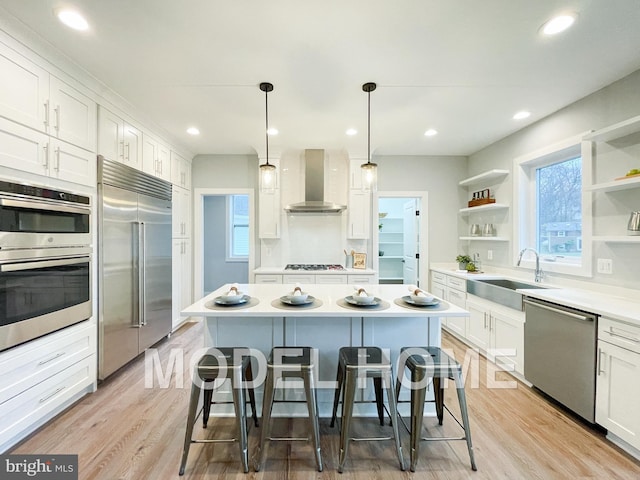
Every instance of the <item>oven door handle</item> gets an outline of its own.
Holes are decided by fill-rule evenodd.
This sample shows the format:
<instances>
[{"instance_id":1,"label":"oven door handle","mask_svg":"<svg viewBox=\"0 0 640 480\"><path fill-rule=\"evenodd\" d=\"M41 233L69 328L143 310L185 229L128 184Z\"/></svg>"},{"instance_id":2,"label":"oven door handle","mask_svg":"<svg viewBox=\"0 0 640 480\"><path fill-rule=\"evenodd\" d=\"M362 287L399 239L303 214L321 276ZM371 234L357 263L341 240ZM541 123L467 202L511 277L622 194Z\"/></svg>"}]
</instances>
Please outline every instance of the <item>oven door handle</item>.
<instances>
[{"instance_id":1,"label":"oven door handle","mask_svg":"<svg viewBox=\"0 0 640 480\"><path fill-rule=\"evenodd\" d=\"M0 265L0 272L6 272L30 270L36 269L78 264L90 262L90 257L86 256L81 257L69 258L63 259L47 260L30 262L14 263Z\"/></svg>"},{"instance_id":2,"label":"oven door handle","mask_svg":"<svg viewBox=\"0 0 640 480\"><path fill-rule=\"evenodd\" d=\"M18 208L37 209L60 212L82 214L88 215L90 213L90 209L81 207L77 207L66 205L60 205L52 203L27 201L5 198L0 198L0 206L14 207Z\"/></svg>"}]
</instances>

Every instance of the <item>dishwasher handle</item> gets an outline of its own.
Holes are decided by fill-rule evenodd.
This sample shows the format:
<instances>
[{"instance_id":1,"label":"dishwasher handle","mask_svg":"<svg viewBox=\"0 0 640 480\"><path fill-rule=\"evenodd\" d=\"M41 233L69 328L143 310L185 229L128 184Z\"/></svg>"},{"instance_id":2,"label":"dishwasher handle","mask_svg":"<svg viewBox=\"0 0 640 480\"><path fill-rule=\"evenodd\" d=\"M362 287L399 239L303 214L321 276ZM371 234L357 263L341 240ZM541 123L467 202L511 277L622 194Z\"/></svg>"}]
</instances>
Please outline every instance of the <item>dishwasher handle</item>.
<instances>
[{"instance_id":1,"label":"dishwasher handle","mask_svg":"<svg viewBox=\"0 0 640 480\"><path fill-rule=\"evenodd\" d=\"M592 316L583 315L571 312L567 310L556 308L537 302L530 301L524 297L523 301L525 304L550 311L556 313L564 315L578 320L585 321L594 321L594 317Z\"/></svg>"}]
</instances>

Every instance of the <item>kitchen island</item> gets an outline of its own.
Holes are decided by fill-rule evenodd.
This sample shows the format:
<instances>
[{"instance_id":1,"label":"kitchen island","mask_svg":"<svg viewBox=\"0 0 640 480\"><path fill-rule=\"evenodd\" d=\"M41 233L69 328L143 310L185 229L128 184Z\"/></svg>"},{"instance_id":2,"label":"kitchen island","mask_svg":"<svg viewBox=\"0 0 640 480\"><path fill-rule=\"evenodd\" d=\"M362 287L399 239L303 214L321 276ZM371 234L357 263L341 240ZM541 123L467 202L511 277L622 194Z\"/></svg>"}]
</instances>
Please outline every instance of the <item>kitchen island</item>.
<instances>
[{"instance_id":1,"label":"kitchen island","mask_svg":"<svg viewBox=\"0 0 640 480\"><path fill-rule=\"evenodd\" d=\"M406 285L366 285L367 291L380 300L379 305L362 307L350 305L344 298L356 293L351 285L312 284L301 287L317 300L306 306L292 306L281 302L280 298L293 290L294 284L241 284L238 288L252 299L239 306L221 306L214 303L215 299L229 290L230 285L225 285L183 310L182 316L204 317L205 325L204 347L227 346L248 346L267 358L273 346L310 346L318 350L317 368L319 413L322 417L330 416L339 347L373 345L389 350L394 365L402 347L423 345L440 346L440 317L467 316L466 310L441 300L439 305L431 307L416 307L401 301L409 292ZM274 407L274 414L306 415L306 407L302 404L281 404ZM356 413L375 415L375 405L362 404ZM303 399L302 391L288 390L286 399ZM259 366L254 372L258 385L261 373ZM365 391L362 395L373 398L371 391Z\"/></svg>"}]
</instances>

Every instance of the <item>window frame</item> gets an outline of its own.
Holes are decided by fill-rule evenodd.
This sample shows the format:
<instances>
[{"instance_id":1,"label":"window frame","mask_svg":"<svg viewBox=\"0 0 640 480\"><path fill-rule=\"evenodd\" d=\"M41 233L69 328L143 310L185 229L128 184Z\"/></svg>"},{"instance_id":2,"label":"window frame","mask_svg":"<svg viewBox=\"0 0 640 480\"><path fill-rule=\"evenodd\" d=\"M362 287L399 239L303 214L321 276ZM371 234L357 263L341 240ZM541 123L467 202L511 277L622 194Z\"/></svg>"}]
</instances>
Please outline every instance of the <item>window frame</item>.
<instances>
[{"instance_id":1,"label":"window frame","mask_svg":"<svg viewBox=\"0 0 640 480\"><path fill-rule=\"evenodd\" d=\"M581 257L580 263L550 261L540 257L541 269L545 272L585 277L592 277L592 204L588 188L592 182L592 159L593 143L582 139L589 132L585 132L514 159L513 204L513 258L512 264L514 268L535 269L535 259L533 255L525 254L519 268L517 264L519 253L524 247L535 248L536 242L536 216L537 210L536 169L580 156L582 160L582 186L581 190L582 214Z\"/></svg>"},{"instance_id":2,"label":"window frame","mask_svg":"<svg viewBox=\"0 0 640 480\"><path fill-rule=\"evenodd\" d=\"M225 260L228 262L247 262L249 259L249 252L245 255L233 255L233 239L234 241L233 232L233 198L239 196L249 196L245 194L231 194L226 196L226 219L225 224L226 230L227 246L225 254ZM248 235L250 235L250 222L248 217L247 221ZM249 197L247 201L251 201ZM249 237L249 242L251 241Z\"/></svg>"}]
</instances>

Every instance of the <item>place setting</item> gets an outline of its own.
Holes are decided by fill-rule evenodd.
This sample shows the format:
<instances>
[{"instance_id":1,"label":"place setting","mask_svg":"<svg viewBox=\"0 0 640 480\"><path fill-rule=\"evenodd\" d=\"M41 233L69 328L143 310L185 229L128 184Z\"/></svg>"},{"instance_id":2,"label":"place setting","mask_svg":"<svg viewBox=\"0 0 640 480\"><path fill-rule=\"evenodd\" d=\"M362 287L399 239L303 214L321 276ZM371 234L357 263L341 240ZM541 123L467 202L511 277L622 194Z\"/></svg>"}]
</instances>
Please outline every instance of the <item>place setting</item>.
<instances>
[{"instance_id":1,"label":"place setting","mask_svg":"<svg viewBox=\"0 0 640 480\"><path fill-rule=\"evenodd\" d=\"M295 284L294 290L272 301L271 304L273 307L285 310L290 310L313 309L320 307L323 303L320 299L318 299L304 291L299 284Z\"/></svg>"},{"instance_id":2,"label":"place setting","mask_svg":"<svg viewBox=\"0 0 640 480\"><path fill-rule=\"evenodd\" d=\"M238 310L252 307L259 304L259 299L250 296L239 290L239 286L236 284L232 284L228 291L224 294L216 297L212 300L208 301L205 305L206 308L217 310L225 310L229 309Z\"/></svg>"},{"instance_id":3,"label":"place setting","mask_svg":"<svg viewBox=\"0 0 640 480\"><path fill-rule=\"evenodd\" d=\"M354 285L354 294L346 296L337 300L337 303L340 307L355 310L386 310L391 305L386 301L379 298L366 291L366 289L358 285Z\"/></svg>"},{"instance_id":4,"label":"place setting","mask_svg":"<svg viewBox=\"0 0 640 480\"><path fill-rule=\"evenodd\" d=\"M446 303L440 300L430 293L419 288L415 285L408 285L408 290L410 294L394 300L394 303L404 308L418 310L442 310L447 308Z\"/></svg>"}]
</instances>

